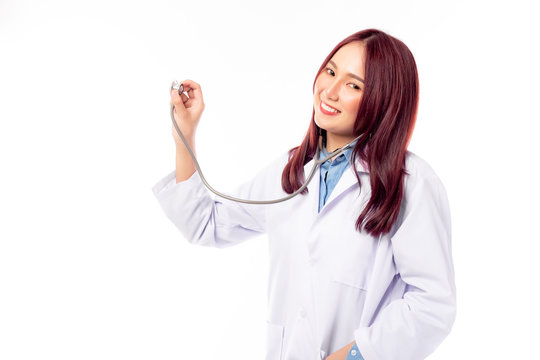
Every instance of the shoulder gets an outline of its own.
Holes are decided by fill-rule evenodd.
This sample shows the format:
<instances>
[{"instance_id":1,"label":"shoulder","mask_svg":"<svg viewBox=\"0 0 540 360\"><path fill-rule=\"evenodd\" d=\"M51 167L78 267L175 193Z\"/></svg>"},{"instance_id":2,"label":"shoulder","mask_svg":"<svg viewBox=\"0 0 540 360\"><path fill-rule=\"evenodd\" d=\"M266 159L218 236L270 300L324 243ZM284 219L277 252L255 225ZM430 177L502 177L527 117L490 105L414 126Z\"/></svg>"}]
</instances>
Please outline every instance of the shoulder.
<instances>
[{"instance_id":1,"label":"shoulder","mask_svg":"<svg viewBox=\"0 0 540 360\"><path fill-rule=\"evenodd\" d=\"M446 197L446 189L438 175L430 164L425 160L413 152L407 151L405 162L405 168L407 172L405 176L405 202L415 201L413 199L423 198L426 196Z\"/></svg>"},{"instance_id":2,"label":"shoulder","mask_svg":"<svg viewBox=\"0 0 540 360\"><path fill-rule=\"evenodd\" d=\"M410 151L407 151L405 161L405 168L407 173L405 176L405 187L406 191L421 185L431 184L437 186L443 187L442 181L431 165L425 160L416 154Z\"/></svg>"},{"instance_id":3,"label":"shoulder","mask_svg":"<svg viewBox=\"0 0 540 360\"><path fill-rule=\"evenodd\" d=\"M394 228L393 233L403 226L402 225L406 220L410 224L417 224L419 228L429 226L430 221L435 221L438 223L444 223L449 228L450 211L446 189L436 172L428 162L412 152L408 151L406 155L405 166L407 173L404 180L404 195L401 204L400 214Z\"/></svg>"},{"instance_id":4,"label":"shoulder","mask_svg":"<svg viewBox=\"0 0 540 360\"><path fill-rule=\"evenodd\" d=\"M410 151L407 151L405 161L405 167L407 172L410 177L417 179L422 179L424 180L432 178L438 178L438 176L430 164L425 160L416 154Z\"/></svg>"}]
</instances>

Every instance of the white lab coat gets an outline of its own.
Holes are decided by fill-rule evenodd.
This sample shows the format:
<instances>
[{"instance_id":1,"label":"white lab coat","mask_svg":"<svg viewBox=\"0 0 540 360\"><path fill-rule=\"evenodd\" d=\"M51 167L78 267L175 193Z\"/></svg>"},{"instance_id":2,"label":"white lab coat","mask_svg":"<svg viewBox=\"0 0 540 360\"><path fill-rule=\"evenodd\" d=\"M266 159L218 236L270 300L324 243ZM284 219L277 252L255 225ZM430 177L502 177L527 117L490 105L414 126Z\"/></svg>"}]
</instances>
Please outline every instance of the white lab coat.
<instances>
[{"instance_id":1,"label":"white lab coat","mask_svg":"<svg viewBox=\"0 0 540 360\"><path fill-rule=\"evenodd\" d=\"M365 360L420 360L431 354L449 333L455 319L456 295L451 247L450 214L446 192L441 182L430 166L415 154L407 151L406 162L405 194L398 221L388 235L377 238L355 229L356 219L367 202L370 192L369 174L358 159L357 164L362 185L360 194L352 165L345 171L322 209L318 214L320 171L316 172L308 187L309 193L278 204L258 205L238 203L214 195L207 191L197 171L187 180L176 183L174 170L151 188L166 215L192 244L222 248L238 244L265 232L269 241L269 257L267 340L266 360L320 360L355 340ZM231 195L254 200L276 199L287 195L281 188L281 174L289 156L285 152L250 181L243 184ZM304 168L306 178L314 163L312 159Z\"/></svg>"}]
</instances>

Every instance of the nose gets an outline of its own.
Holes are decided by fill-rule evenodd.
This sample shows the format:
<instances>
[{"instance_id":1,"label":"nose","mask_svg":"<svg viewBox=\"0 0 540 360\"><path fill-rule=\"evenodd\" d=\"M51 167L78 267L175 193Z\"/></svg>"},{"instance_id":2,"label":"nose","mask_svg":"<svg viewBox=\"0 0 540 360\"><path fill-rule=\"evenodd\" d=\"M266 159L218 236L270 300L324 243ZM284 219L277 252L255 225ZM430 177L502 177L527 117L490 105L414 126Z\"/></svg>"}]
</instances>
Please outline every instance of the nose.
<instances>
[{"instance_id":1,"label":"nose","mask_svg":"<svg viewBox=\"0 0 540 360\"><path fill-rule=\"evenodd\" d=\"M333 81L328 84L328 85L324 91L323 91L325 96L327 99L336 101L340 97L338 96L339 88L339 81Z\"/></svg>"}]
</instances>

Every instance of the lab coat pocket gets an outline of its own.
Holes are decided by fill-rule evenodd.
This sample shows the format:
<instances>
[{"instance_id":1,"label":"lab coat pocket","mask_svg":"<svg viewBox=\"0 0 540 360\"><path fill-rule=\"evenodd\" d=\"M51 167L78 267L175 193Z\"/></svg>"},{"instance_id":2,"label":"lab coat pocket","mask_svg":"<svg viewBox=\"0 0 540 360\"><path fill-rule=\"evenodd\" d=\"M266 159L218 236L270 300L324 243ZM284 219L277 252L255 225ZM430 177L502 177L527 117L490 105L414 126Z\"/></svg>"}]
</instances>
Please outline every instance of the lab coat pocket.
<instances>
[{"instance_id":1,"label":"lab coat pocket","mask_svg":"<svg viewBox=\"0 0 540 360\"><path fill-rule=\"evenodd\" d=\"M284 351L283 358L289 360L306 360L304 359L315 360L320 358L320 345L317 345L316 336L316 330L310 317L303 308L300 308L295 322L289 327L288 334L288 344Z\"/></svg>"},{"instance_id":2,"label":"lab coat pocket","mask_svg":"<svg viewBox=\"0 0 540 360\"><path fill-rule=\"evenodd\" d=\"M265 360L281 360L282 345L284 328L283 326L276 324L267 321L267 352Z\"/></svg>"},{"instance_id":3,"label":"lab coat pocket","mask_svg":"<svg viewBox=\"0 0 540 360\"><path fill-rule=\"evenodd\" d=\"M359 255L359 252L351 251L340 255L338 260L333 269L333 278L334 282L363 290L367 290L367 283L371 259L365 254Z\"/></svg>"},{"instance_id":4,"label":"lab coat pocket","mask_svg":"<svg viewBox=\"0 0 540 360\"><path fill-rule=\"evenodd\" d=\"M333 236L329 235L332 239L332 246L329 252L331 256L332 276L333 281L342 285L358 289L367 290L370 270L376 254L377 244L377 240L367 234L359 234L354 225L355 218L351 218L351 223L347 226L336 228Z\"/></svg>"},{"instance_id":5,"label":"lab coat pocket","mask_svg":"<svg viewBox=\"0 0 540 360\"><path fill-rule=\"evenodd\" d=\"M356 269L343 269L345 270L335 272L333 280L338 283L344 285L356 288L363 290L367 290L366 282L364 276Z\"/></svg>"}]
</instances>

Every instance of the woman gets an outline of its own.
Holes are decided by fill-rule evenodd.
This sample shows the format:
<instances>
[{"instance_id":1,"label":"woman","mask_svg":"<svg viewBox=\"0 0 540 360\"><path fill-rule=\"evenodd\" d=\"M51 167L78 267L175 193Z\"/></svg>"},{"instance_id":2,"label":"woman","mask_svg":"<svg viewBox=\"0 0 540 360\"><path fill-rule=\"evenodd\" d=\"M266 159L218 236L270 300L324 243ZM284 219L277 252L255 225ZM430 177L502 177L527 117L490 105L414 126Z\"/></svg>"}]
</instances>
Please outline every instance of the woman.
<instances>
[{"instance_id":1,"label":"woman","mask_svg":"<svg viewBox=\"0 0 540 360\"><path fill-rule=\"evenodd\" d=\"M191 157L173 127L173 135L177 145L176 169L153 186L153 191L168 217L191 243L222 248L237 244L262 233L268 234L270 258L269 285L269 311L267 323L267 360L363 359L368 360L422 360L436 349L450 331L454 321L456 308L454 273L451 251L450 213L445 189L438 177L426 162L406 149L414 127L418 102L418 77L413 55L401 41L378 30L368 29L347 37L332 50L317 73L314 85L314 109L308 131L302 143L282 155L250 181L239 187L234 195L245 199L263 200L280 198L299 189L311 168L317 145L321 148L320 158L358 138L352 147L322 165L314 179L300 195L282 203L267 205L250 205L210 196L194 167ZM171 92L177 123L193 150L195 131L204 107L200 85L187 79L183 83L188 95Z\"/></svg>"}]
</instances>

